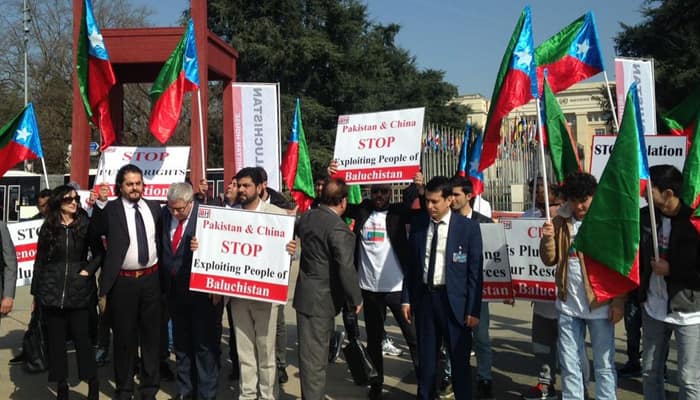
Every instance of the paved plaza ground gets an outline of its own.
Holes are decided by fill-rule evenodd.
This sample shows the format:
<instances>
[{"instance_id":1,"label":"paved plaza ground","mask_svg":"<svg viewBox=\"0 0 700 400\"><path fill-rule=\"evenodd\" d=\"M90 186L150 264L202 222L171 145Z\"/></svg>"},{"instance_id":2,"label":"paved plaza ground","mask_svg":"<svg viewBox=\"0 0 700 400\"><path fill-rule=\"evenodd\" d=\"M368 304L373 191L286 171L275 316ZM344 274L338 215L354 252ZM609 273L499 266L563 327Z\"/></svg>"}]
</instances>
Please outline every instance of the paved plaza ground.
<instances>
[{"instance_id":1,"label":"paved plaza ground","mask_svg":"<svg viewBox=\"0 0 700 400\"><path fill-rule=\"evenodd\" d=\"M530 335L531 305L528 301L519 301L513 306L495 303L491 305L491 333L494 356L493 370L495 394L498 399L519 399L519 393L535 383L534 376L537 366L531 353ZM49 399L54 395L54 386L47 383L47 374L28 375L20 366L8 366L8 360L19 351L23 334L29 321L31 298L28 287L20 287L17 293L14 311L0 323L0 399L26 400ZM399 330L391 317L387 317L387 330L395 343L405 350L403 357L385 357L385 399L415 399L416 386L406 348ZM354 385L342 359L328 367L327 395L333 399L366 399L366 388ZM288 325L288 341L287 345L289 382L281 387L279 399L300 399L296 345L297 341L295 315L289 303L286 309L286 318ZM618 399L641 399L641 379L619 379ZM77 371L74 355L70 354L70 372L71 398L84 399L87 392L87 383L77 381ZM220 378L218 399L236 399L236 393L227 377L231 369L230 365L222 359L222 369ZM114 393L113 366L111 362L99 370L102 392L101 398L109 399ZM616 329L616 360L618 367L626 361L624 328L621 322ZM168 399L177 394L175 382L163 382L157 399ZM668 364L670 382L675 382L677 365L675 351L671 351ZM226 328L222 344L222 354L228 354L228 331ZM676 393L678 388L670 383L666 390ZM589 393L594 393L592 382ZM174 356L170 365L174 368ZM476 361L472 356L472 367Z\"/></svg>"}]
</instances>

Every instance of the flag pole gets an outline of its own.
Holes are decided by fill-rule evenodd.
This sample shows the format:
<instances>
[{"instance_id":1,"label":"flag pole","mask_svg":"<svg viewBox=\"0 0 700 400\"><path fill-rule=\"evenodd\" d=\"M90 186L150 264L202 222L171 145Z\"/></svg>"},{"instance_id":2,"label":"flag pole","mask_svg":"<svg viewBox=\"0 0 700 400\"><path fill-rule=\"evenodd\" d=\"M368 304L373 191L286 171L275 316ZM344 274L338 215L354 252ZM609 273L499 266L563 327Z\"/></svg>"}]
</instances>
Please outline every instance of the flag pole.
<instances>
[{"instance_id":1,"label":"flag pole","mask_svg":"<svg viewBox=\"0 0 700 400\"><path fill-rule=\"evenodd\" d=\"M47 190L48 189L50 189L47 173L47 170L45 164L44 157L42 157L40 158L42 165L44 178L45 180Z\"/></svg>"},{"instance_id":2,"label":"flag pole","mask_svg":"<svg viewBox=\"0 0 700 400\"><path fill-rule=\"evenodd\" d=\"M539 149L540 157L544 190L545 208L545 213L547 222L551 221L549 206L549 196L548 198L549 190L547 176L546 165L546 161L545 157L543 139L544 135L542 126L541 113L540 99L536 97L536 109L538 126L539 144L538 143ZM535 179L534 185L535 191L537 182Z\"/></svg>"},{"instance_id":3,"label":"flag pole","mask_svg":"<svg viewBox=\"0 0 700 400\"><path fill-rule=\"evenodd\" d=\"M655 211L652 194L652 187L651 180L647 182L646 189L647 199L650 217L651 225L652 240L654 253L654 257L655 261L659 262L659 250L657 232L657 228L655 215Z\"/></svg>"},{"instance_id":4,"label":"flag pole","mask_svg":"<svg viewBox=\"0 0 700 400\"><path fill-rule=\"evenodd\" d=\"M200 153L201 161L202 175L199 179L207 179L206 172L205 157L204 144L203 121L203 116L201 96L201 90L198 86L197 90L198 112L199 127L200 145ZM195 183L199 185L199 182Z\"/></svg>"},{"instance_id":5,"label":"flag pole","mask_svg":"<svg viewBox=\"0 0 700 400\"><path fill-rule=\"evenodd\" d=\"M619 125L615 104L613 101L613 98L611 93L610 86L608 78L607 73L604 69L603 73L607 91L608 97L609 102L613 119L615 126L616 131L619 132Z\"/></svg>"}]
</instances>

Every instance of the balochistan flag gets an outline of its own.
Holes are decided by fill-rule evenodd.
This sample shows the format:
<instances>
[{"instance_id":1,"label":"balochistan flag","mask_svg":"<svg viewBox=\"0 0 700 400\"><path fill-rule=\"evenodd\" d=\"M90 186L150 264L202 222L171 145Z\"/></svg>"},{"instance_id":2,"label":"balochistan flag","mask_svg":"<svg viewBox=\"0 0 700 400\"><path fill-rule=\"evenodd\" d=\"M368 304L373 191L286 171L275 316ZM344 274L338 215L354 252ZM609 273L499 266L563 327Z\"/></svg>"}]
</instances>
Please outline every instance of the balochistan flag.
<instances>
[{"instance_id":1,"label":"balochistan flag","mask_svg":"<svg viewBox=\"0 0 700 400\"><path fill-rule=\"evenodd\" d=\"M695 131L692 139L692 143L683 167L683 176L682 199L684 203L690 206L693 210L691 217L691 222L695 227L699 234L700 232L700 200L700 131L695 123Z\"/></svg>"},{"instance_id":2,"label":"balochistan flag","mask_svg":"<svg viewBox=\"0 0 700 400\"><path fill-rule=\"evenodd\" d=\"M545 68L549 73L548 79L552 92L557 93L566 89L577 82L584 80L604 70L603 60L593 13L590 11L572 23L537 47L535 51L535 57L538 84L541 91Z\"/></svg>"},{"instance_id":3,"label":"balochistan flag","mask_svg":"<svg viewBox=\"0 0 700 400\"><path fill-rule=\"evenodd\" d=\"M35 113L32 103L29 103L22 112L17 115L0 129L0 176L2 176L10 169L18 163L22 161L43 158L42 148Z\"/></svg>"},{"instance_id":4,"label":"balochistan flag","mask_svg":"<svg viewBox=\"0 0 700 400\"><path fill-rule=\"evenodd\" d=\"M576 236L573 246L584 254L585 263L592 289L599 303L626 293L639 285L639 253L640 227L639 214L640 192L643 186L641 181L648 178L648 170L642 132L642 125L637 94L637 86L634 82L628 91L622 123L610 157L605 167L591 205Z\"/></svg>"},{"instance_id":5,"label":"balochistan flag","mask_svg":"<svg viewBox=\"0 0 700 400\"><path fill-rule=\"evenodd\" d=\"M469 179L472 183L473 189L473 196L477 196L484 192L484 180L483 173L478 170L482 152L483 135L483 131L478 132L469 154Z\"/></svg>"},{"instance_id":6,"label":"balochistan flag","mask_svg":"<svg viewBox=\"0 0 700 400\"><path fill-rule=\"evenodd\" d=\"M297 97L290 138L287 144L287 148L283 157L280 169L281 169L283 181L287 185L301 212L305 212L312 204L314 197L314 186L308 150L303 129L300 102Z\"/></svg>"},{"instance_id":7,"label":"balochistan flag","mask_svg":"<svg viewBox=\"0 0 700 400\"><path fill-rule=\"evenodd\" d=\"M110 112L108 96L112 87L116 84L116 80L103 39L94 17L91 0L85 0L82 11L76 68L81 96L89 121L100 130L102 141L100 148L102 151L116 141L116 136Z\"/></svg>"},{"instance_id":8,"label":"balochistan flag","mask_svg":"<svg viewBox=\"0 0 700 400\"><path fill-rule=\"evenodd\" d=\"M198 63L193 22L190 18L185 33L159 73L150 91L152 106L149 128L153 135L162 143L166 143L171 136L180 117L184 93L197 90L200 84L199 80Z\"/></svg>"},{"instance_id":9,"label":"balochistan flag","mask_svg":"<svg viewBox=\"0 0 700 400\"><path fill-rule=\"evenodd\" d=\"M663 120L669 128L669 133L678 136L686 136L687 149L691 149L691 141L695 134L698 118L700 115L700 88L696 88L691 95L687 97L684 101L662 116Z\"/></svg>"},{"instance_id":10,"label":"balochistan flag","mask_svg":"<svg viewBox=\"0 0 700 400\"><path fill-rule=\"evenodd\" d=\"M543 92L542 100L544 104L543 111L545 115L543 128L544 132L545 142L549 144L552 165L558 182L563 183L566 176L570 173L576 171L581 171L580 163L574 143L573 139L569 130L566 119L555 96L549 87L547 78L544 79Z\"/></svg>"},{"instance_id":11,"label":"balochistan flag","mask_svg":"<svg viewBox=\"0 0 700 400\"><path fill-rule=\"evenodd\" d=\"M494 163L497 156L502 121L514 108L527 103L533 98L537 96L537 89L534 58L534 47L532 35L531 16L530 7L525 7L520 16L501 63L497 77L487 118L482 155L478 170L482 171Z\"/></svg>"}]
</instances>

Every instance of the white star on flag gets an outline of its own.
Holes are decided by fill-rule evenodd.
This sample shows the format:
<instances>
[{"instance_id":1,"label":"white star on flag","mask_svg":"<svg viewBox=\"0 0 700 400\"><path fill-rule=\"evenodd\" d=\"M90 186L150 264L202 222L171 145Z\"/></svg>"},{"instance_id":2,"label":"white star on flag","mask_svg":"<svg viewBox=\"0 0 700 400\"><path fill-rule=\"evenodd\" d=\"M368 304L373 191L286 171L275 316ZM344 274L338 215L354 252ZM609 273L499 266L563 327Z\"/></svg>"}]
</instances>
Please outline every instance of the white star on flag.
<instances>
[{"instance_id":1,"label":"white star on flag","mask_svg":"<svg viewBox=\"0 0 700 400\"><path fill-rule=\"evenodd\" d=\"M581 58L585 58L588 50L590 49L589 42L588 38L586 40L581 43L577 43L576 46L576 55L580 54Z\"/></svg>"},{"instance_id":2,"label":"white star on flag","mask_svg":"<svg viewBox=\"0 0 700 400\"><path fill-rule=\"evenodd\" d=\"M16 138L17 140L22 142L26 142L28 138L31 134L31 131L27 130L26 127L22 127L22 129L17 130L16 133Z\"/></svg>"},{"instance_id":3,"label":"white star on flag","mask_svg":"<svg viewBox=\"0 0 700 400\"><path fill-rule=\"evenodd\" d=\"M472 160L469 165L469 171L477 171L479 166L479 160Z\"/></svg>"},{"instance_id":4,"label":"white star on flag","mask_svg":"<svg viewBox=\"0 0 700 400\"><path fill-rule=\"evenodd\" d=\"M532 58L529 47L527 47L522 51L514 52L517 58L516 64L524 68L529 68L531 64Z\"/></svg>"},{"instance_id":5,"label":"white star on flag","mask_svg":"<svg viewBox=\"0 0 700 400\"><path fill-rule=\"evenodd\" d=\"M93 30L88 37L91 46L95 48L100 48L104 49L105 47L104 48L103 36L96 31L98 30Z\"/></svg>"}]
</instances>

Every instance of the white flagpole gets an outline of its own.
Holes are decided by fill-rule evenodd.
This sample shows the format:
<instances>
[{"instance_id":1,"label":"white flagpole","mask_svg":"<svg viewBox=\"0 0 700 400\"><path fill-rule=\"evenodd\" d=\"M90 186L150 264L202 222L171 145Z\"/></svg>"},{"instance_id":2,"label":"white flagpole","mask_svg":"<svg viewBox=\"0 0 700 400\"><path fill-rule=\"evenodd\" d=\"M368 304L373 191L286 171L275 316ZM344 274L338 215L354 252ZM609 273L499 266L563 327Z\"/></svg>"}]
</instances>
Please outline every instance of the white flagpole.
<instances>
[{"instance_id":1,"label":"white flagpole","mask_svg":"<svg viewBox=\"0 0 700 400\"><path fill-rule=\"evenodd\" d=\"M203 117L201 95L201 89L197 87L198 112L199 127L200 141L200 151L201 161L202 175L199 179L207 179L206 173L205 156L204 144L203 121ZM196 183L198 186L199 182L193 182L193 187Z\"/></svg>"},{"instance_id":2,"label":"white flagpole","mask_svg":"<svg viewBox=\"0 0 700 400\"><path fill-rule=\"evenodd\" d=\"M647 199L649 210L651 224L651 228L653 247L655 260L658 262L659 260L659 250L657 232L657 228L655 216L655 212L653 200L652 195L652 188L651 179L647 183L646 193L647 191Z\"/></svg>"},{"instance_id":3,"label":"white flagpole","mask_svg":"<svg viewBox=\"0 0 700 400\"><path fill-rule=\"evenodd\" d=\"M617 115L617 111L613 99L610 88L609 80L608 79L607 73L604 69L603 72L609 102L613 119L615 125L615 129L619 132L619 124Z\"/></svg>"},{"instance_id":4,"label":"white flagpole","mask_svg":"<svg viewBox=\"0 0 700 400\"><path fill-rule=\"evenodd\" d=\"M40 160L41 160L46 186L47 189L50 189L47 173L47 168L46 170L45 162L43 157L41 157Z\"/></svg>"},{"instance_id":5,"label":"white flagpole","mask_svg":"<svg viewBox=\"0 0 700 400\"><path fill-rule=\"evenodd\" d=\"M549 190L547 176L546 166L546 162L544 150L543 137L544 137L541 118L540 99L536 97L536 107L538 128L539 142L539 148L541 165L541 169L544 189L545 207L545 213L547 222L551 221L549 206L549 200L548 195ZM535 177L534 186L536 190L536 187L537 182Z\"/></svg>"}]
</instances>

